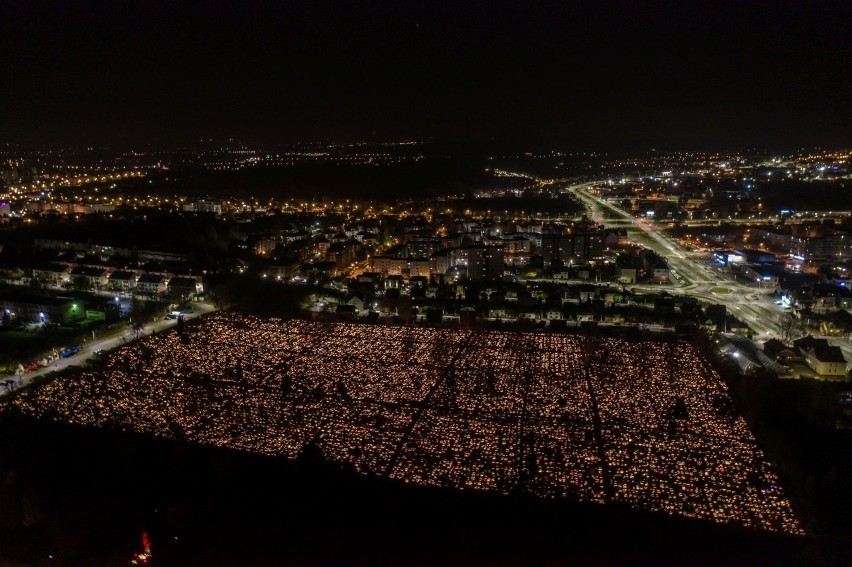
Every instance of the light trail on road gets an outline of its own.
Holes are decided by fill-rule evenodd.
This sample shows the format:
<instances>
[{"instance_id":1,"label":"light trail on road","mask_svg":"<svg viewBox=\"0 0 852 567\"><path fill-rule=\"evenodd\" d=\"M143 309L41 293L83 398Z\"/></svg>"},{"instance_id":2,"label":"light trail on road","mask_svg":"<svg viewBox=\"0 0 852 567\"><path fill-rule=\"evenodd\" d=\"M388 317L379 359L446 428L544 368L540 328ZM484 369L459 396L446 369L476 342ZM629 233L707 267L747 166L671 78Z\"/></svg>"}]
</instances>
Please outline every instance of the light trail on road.
<instances>
[{"instance_id":1,"label":"light trail on road","mask_svg":"<svg viewBox=\"0 0 852 567\"><path fill-rule=\"evenodd\" d=\"M780 309L776 311L762 304L756 307L752 300L747 299L746 293L753 294L754 290L708 267L692 253L656 230L651 223L634 217L629 213L609 203L602 201L589 193L589 188L599 182L591 182L569 187L570 191L585 205L594 219L611 219L600 221L616 226L625 226L629 237L640 245L649 248L667 260L670 268L676 273L684 277L689 283L678 283L673 293L696 297L726 306L728 311L744 321L758 335L775 336L776 326L773 318L784 312ZM712 287L731 287L733 292L725 295L711 293ZM617 222L612 223L613 216Z\"/></svg>"}]
</instances>

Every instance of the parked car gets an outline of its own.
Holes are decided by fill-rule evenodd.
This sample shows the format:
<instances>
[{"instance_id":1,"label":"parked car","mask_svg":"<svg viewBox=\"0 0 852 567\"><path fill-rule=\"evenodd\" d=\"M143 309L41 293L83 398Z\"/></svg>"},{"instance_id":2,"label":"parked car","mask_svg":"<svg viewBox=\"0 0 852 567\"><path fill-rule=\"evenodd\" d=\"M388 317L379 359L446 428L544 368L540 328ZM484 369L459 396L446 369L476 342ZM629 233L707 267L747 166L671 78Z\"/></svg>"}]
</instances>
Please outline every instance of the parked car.
<instances>
[{"instance_id":1,"label":"parked car","mask_svg":"<svg viewBox=\"0 0 852 567\"><path fill-rule=\"evenodd\" d=\"M67 358L81 351L83 347L79 346L73 346L63 350L59 353L61 358Z\"/></svg>"},{"instance_id":2,"label":"parked car","mask_svg":"<svg viewBox=\"0 0 852 567\"><path fill-rule=\"evenodd\" d=\"M36 361L36 362L31 363L24 367L24 372L31 372L36 370L44 366L44 363L40 361Z\"/></svg>"}]
</instances>

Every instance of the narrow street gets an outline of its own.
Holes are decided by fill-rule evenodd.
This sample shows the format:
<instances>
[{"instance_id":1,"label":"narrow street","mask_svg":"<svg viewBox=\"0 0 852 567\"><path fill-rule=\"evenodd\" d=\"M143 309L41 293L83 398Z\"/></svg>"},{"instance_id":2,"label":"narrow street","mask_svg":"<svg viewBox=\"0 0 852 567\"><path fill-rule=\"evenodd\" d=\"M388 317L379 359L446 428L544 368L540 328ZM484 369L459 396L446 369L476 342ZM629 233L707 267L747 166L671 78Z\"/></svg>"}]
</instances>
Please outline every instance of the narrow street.
<instances>
[{"instance_id":1,"label":"narrow street","mask_svg":"<svg viewBox=\"0 0 852 567\"><path fill-rule=\"evenodd\" d=\"M94 357L96 352L100 350L108 351L128 343L136 339L136 333L128 326L127 331L119 335L113 335L87 343L80 352L66 358L59 358L36 370L23 374L21 381L16 384L14 391L27 387L39 378L64 369L70 366L79 366ZM158 333L176 326L177 320L163 319L147 324L139 333L140 338L154 332ZM184 315L184 320L190 320L215 310L211 304L205 303L192 303L192 313ZM6 388L0 390L0 398L10 392Z\"/></svg>"}]
</instances>

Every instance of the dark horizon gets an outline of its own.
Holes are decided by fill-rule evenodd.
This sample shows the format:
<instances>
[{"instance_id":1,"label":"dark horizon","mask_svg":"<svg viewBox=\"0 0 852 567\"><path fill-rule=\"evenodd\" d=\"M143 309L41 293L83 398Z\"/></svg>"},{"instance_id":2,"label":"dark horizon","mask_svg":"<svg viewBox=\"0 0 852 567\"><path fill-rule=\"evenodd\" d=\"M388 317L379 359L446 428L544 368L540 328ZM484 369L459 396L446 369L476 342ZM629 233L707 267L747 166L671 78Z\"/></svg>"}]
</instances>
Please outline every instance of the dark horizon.
<instances>
[{"instance_id":1,"label":"dark horizon","mask_svg":"<svg viewBox=\"0 0 852 567\"><path fill-rule=\"evenodd\" d=\"M447 157L481 159L494 155L517 156L527 153L536 156L558 151L570 157L581 157L585 155L592 157L635 157L656 154L663 155L681 153L740 155L751 157L788 155L829 150L845 151L852 148L852 142L833 144L813 144L779 143L762 145L734 144L709 144L702 146L697 143L680 145L607 145L603 143L588 145L557 139L522 141L495 137L488 140L461 139L409 138L373 139L349 137L308 139L291 141L223 136L219 137L192 139L171 138L164 140L130 140L105 142L97 140L63 142L62 140L22 140L0 139L0 150L13 148L17 151L39 151L66 152L70 155L91 153L109 155L117 155L130 152L175 153L203 150L207 145L211 150L229 144L260 152L289 151L339 147L345 150L350 143L356 151L358 146L368 149L396 144L403 147L399 142L415 142L426 158Z\"/></svg>"},{"instance_id":2,"label":"dark horizon","mask_svg":"<svg viewBox=\"0 0 852 567\"><path fill-rule=\"evenodd\" d=\"M832 2L744 5L735 2L637 5L621 1L604 5L491 3L471 5L407 3L355 5L314 2L255 3L250 6L152 3L107 7L97 4L31 3L0 1L0 51L7 66L0 79L0 140L66 146L153 146L204 138L236 138L252 144L287 144L332 139L377 141L433 139L438 143L553 147L607 151L640 150L832 147L849 145L852 120L848 66L852 49L849 40L851 5Z\"/></svg>"}]
</instances>

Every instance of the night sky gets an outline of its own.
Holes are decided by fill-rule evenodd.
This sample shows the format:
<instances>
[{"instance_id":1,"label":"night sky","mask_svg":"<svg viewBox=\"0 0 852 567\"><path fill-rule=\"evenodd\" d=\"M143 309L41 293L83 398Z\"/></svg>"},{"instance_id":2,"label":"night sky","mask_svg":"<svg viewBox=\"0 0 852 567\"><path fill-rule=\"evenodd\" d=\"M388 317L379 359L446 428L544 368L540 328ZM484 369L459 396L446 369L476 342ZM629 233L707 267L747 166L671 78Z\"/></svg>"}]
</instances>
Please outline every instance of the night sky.
<instances>
[{"instance_id":1,"label":"night sky","mask_svg":"<svg viewBox=\"0 0 852 567\"><path fill-rule=\"evenodd\" d=\"M238 2L223 8L220 2L41 2L0 0L0 141L63 144L165 144L205 137L234 137L255 144L331 139L392 140L404 138L530 144L602 149L739 149L753 146L786 149L817 145L851 145L852 2L587 2L341 2L307 1Z\"/></svg>"}]
</instances>

